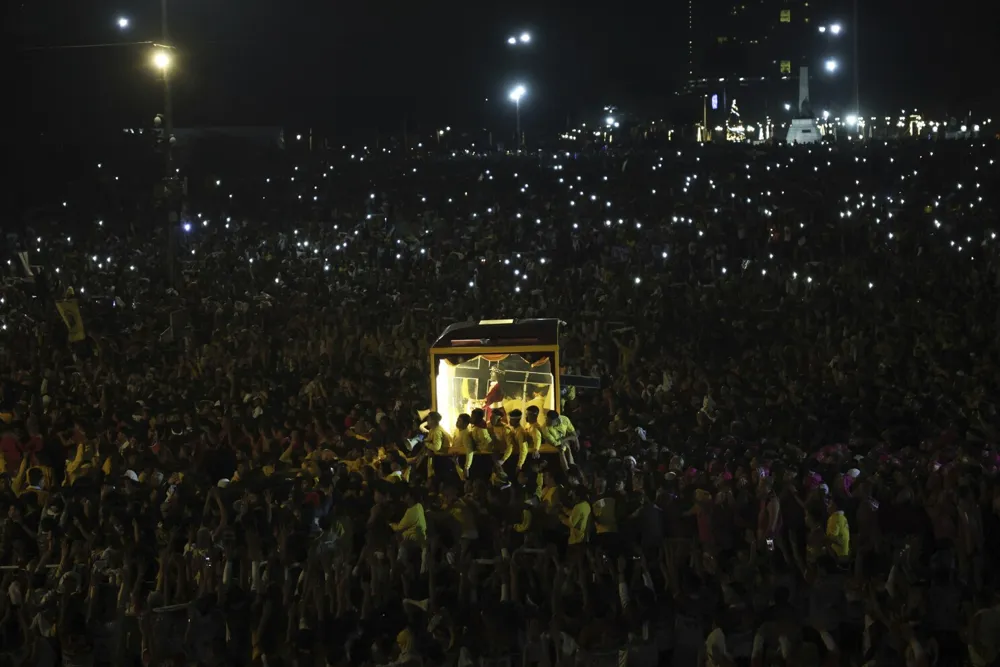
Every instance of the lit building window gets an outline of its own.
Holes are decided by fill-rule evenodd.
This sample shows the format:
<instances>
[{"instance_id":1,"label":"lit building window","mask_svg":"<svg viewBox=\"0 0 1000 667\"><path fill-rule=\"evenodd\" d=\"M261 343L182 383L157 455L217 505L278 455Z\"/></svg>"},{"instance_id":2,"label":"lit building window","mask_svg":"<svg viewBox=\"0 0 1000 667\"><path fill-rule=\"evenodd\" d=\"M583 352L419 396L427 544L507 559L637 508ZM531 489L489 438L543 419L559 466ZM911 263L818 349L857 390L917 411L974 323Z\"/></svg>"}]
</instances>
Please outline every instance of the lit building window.
<instances>
[{"instance_id":1,"label":"lit building window","mask_svg":"<svg viewBox=\"0 0 1000 667\"><path fill-rule=\"evenodd\" d=\"M791 61L787 60L781 60L780 63L780 73L785 74L791 74Z\"/></svg>"},{"instance_id":2,"label":"lit building window","mask_svg":"<svg viewBox=\"0 0 1000 667\"><path fill-rule=\"evenodd\" d=\"M780 23L791 23L790 10L781 10L780 15Z\"/></svg>"}]
</instances>

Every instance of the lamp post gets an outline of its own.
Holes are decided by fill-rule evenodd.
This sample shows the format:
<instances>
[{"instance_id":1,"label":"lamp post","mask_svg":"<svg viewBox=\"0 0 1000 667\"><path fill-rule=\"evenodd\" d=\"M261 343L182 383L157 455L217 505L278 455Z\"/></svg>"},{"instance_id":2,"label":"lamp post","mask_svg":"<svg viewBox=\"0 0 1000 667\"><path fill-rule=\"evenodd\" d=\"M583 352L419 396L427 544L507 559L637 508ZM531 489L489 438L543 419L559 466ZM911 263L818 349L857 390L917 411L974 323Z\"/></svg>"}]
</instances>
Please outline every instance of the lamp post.
<instances>
[{"instance_id":1,"label":"lamp post","mask_svg":"<svg viewBox=\"0 0 1000 667\"><path fill-rule=\"evenodd\" d=\"M164 118L167 141L166 156L166 165L168 177L172 176L172 163L173 117L172 100L170 82L170 71L171 60L168 54L164 51L156 55L157 59L162 53L165 57L155 62L162 73L164 85ZM168 11L167 0L161 0L161 37L164 45L170 45L168 26Z\"/></svg>"},{"instance_id":2,"label":"lamp post","mask_svg":"<svg viewBox=\"0 0 1000 667\"><path fill-rule=\"evenodd\" d=\"M170 71L173 60L165 49L154 55L154 63L162 73L164 88L164 118L166 142L165 148L164 185L166 217L167 247L166 257L167 261L167 275L170 286L176 285L177 274L176 269L177 224L179 220L179 213L177 203L178 185L173 164L173 144L175 140L173 134L174 129L172 99L170 81ZM168 22L168 0L160 0L161 20L161 39L168 48L172 48L169 35Z\"/></svg>"},{"instance_id":3,"label":"lamp post","mask_svg":"<svg viewBox=\"0 0 1000 667\"><path fill-rule=\"evenodd\" d=\"M853 24L852 28L853 48L854 109L855 113L860 114L860 96L859 65L859 43L858 39L859 27L858 0L853 0Z\"/></svg>"},{"instance_id":4,"label":"lamp post","mask_svg":"<svg viewBox=\"0 0 1000 667\"><path fill-rule=\"evenodd\" d=\"M519 106L520 100L526 93L526 88L522 85L518 85L511 92L509 96L515 103L516 113L517 150L521 151L522 141Z\"/></svg>"}]
</instances>

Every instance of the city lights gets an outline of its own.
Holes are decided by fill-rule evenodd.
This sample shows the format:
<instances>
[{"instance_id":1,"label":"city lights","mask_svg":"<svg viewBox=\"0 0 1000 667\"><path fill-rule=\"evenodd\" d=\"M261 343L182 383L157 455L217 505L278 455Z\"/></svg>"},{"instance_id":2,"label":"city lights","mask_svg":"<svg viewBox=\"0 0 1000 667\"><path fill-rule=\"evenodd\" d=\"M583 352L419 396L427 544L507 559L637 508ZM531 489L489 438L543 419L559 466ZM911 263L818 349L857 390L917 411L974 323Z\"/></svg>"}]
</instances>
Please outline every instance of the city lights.
<instances>
[{"instance_id":1,"label":"city lights","mask_svg":"<svg viewBox=\"0 0 1000 667\"><path fill-rule=\"evenodd\" d=\"M526 88L522 85L518 85L511 91L509 96L511 100L515 102L519 102L522 97L526 94Z\"/></svg>"},{"instance_id":2,"label":"city lights","mask_svg":"<svg viewBox=\"0 0 1000 667\"><path fill-rule=\"evenodd\" d=\"M839 64L836 60L831 58L825 61L824 66L827 72L834 72L839 68Z\"/></svg>"},{"instance_id":3,"label":"city lights","mask_svg":"<svg viewBox=\"0 0 1000 667\"><path fill-rule=\"evenodd\" d=\"M525 32L520 35L520 42L523 43L528 43L531 41L531 37L529 33Z\"/></svg>"}]
</instances>

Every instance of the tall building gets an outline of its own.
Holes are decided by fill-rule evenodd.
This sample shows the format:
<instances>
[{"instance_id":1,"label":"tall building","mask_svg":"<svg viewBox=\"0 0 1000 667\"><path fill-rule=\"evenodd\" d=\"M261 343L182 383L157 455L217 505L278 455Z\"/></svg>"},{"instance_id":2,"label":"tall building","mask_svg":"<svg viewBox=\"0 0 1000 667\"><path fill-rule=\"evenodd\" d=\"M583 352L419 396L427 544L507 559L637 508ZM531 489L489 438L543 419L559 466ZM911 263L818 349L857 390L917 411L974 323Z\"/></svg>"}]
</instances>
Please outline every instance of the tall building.
<instances>
[{"instance_id":1,"label":"tall building","mask_svg":"<svg viewBox=\"0 0 1000 667\"><path fill-rule=\"evenodd\" d=\"M682 95L699 100L710 99L710 115L728 112L735 97L744 115L780 117L786 103L795 106L797 99L797 79L801 66L808 66L816 77L825 76L824 64L828 58L836 61L838 70L847 62L845 49L850 43L840 39L849 16L826 0L687 0L688 30L686 81ZM813 84L813 93L826 97L831 92Z\"/></svg>"}]
</instances>

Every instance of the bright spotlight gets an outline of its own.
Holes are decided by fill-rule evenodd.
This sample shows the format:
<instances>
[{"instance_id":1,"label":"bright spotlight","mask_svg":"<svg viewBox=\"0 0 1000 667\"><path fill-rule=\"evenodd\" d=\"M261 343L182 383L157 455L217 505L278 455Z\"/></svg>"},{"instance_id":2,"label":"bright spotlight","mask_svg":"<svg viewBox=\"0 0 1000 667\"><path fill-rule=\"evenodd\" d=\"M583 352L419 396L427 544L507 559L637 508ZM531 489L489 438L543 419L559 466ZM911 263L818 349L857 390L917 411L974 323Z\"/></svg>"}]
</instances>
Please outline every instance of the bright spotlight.
<instances>
[{"instance_id":1,"label":"bright spotlight","mask_svg":"<svg viewBox=\"0 0 1000 667\"><path fill-rule=\"evenodd\" d=\"M829 72L834 72L838 69L839 63L834 59L827 59L824 64L825 69Z\"/></svg>"},{"instance_id":2,"label":"bright spotlight","mask_svg":"<svg viewBox=\"0 0 1000 667\"><path fill-rule=\"evenodd\" d=\"M822 112L822 116L824 120L824 121L829 119L830 115L830 113L827 109Z\"/></svg>"},{"instance_id":3,"label":"bright spotlight","mask_svg":"<svg viewBox=\"0 0 1000 667\"><path fill-rule=\"evenodd\" d=\"M519 85L512 90L510 94L510 100L517 102L526 94L526 89L523 85Z\"/></svg>"},{"instance_id":4,"label":"bright spotlight","mask_svg":"<svg viewBox=\"0 0 1000 667\"><path fill-rule=\"evenodd\" d=\"M607 126L609 127L613 127L615 125L615 121L614 117L608 116L605 121Z\"/></svg>"},{"instance_id":5,"label":"bright spotlight","mask_svg":"<svg viewBox=\"0 0 1000 667\"><path fill-rule=\"evenodd\" d=\"M520 42L525 43L529 43L531 40L531 36L529 33L525 32L520 35Z\"/></svg>"},{"instance_id":6,"label":"bright spotlight","mask_svg":"<svg viewBox=\"0 0 1000 667\"><path fill-rule=\"evenodd\" d=\"M827 31L827 27L825 26L819 26L818 30L819 30L820 33L824 33Z\"/></svg>"},{"instance_id":7,"label":"bright spotlight","mask_svg":"<svg viewBox=\"0 0 1000 667\"><path fill-rule=\"evenodd\" d=\"M830 32L834 35L838 35L842 32L842 28L840 24L833 24L830 28Z\"/></svg>"},{"instance_id":8,"label":"bright spotlight","mask_svg":"<svg viewBox=\"0 0 1000 667\"><path fill-rule=\"evenodd\" d=\"M790 111L791 109L791 104L789 103L785 103L784 106L784 108L786 111Z\"/></svg>"},{"instance_id":9,"label":"bright spotlight","mask_svg":"<svg viewBox=\"0 0 1000 667\"><path fill-rule=\"evenodd\" d=\"M129 18L124 17L119 17L117 20L117 24L120 30L124 30L128 28L130 24Z\"/></svg>"},{"instance_id":10,"label":"bright spotlight","mask_svg":"<svg viewBox=\"0 0 1000 667\"><path fill-rule=\"evenodd\" d=\"M858 122L858 116L853 114L846 117L846 121L849 126L853 126L857 124Z\"/></svg>"},{"instance_id":11,"label":"bright spotlight","mask_svg":"<svg viewBox=\"0 0 1000 667\"><path fill-rule=\"evenodd\" d=\"M156 67L161 70L166 70L170 66L171 58L169 54L165 51L157 51L153 57L153 62Z\"/></svg>"},{"instance_id":12,"label":"bright spotlight","mask_svg":"<svg viewBox=\"0 0 1000 667\"><path fill-rule=\"evenodd\" d=\"M517 39L512 36L508 38L507 43L510 45L514 45L517 43Z\"/></svg>"}]
</instances>

